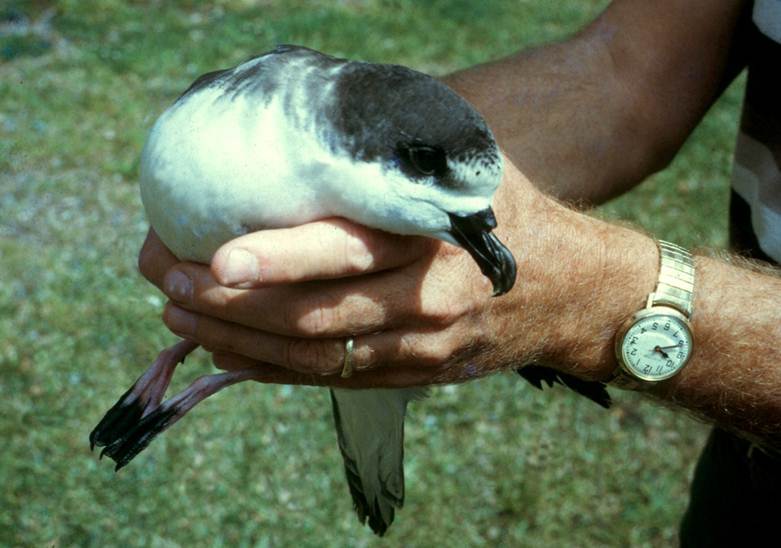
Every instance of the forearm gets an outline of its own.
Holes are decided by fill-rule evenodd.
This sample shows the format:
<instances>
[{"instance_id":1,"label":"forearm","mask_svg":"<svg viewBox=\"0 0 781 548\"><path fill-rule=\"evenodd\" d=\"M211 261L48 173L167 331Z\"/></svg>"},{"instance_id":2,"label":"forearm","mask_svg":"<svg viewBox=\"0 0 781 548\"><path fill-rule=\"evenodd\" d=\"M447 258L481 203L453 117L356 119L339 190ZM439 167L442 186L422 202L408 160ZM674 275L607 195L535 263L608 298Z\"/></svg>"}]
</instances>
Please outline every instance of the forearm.
<instances>
[{"instance_id":1,"label":"forearm","mask_svg":"<svg viewBox=\"0 0 781 548\"><path fill-rule=\"evenodd\" d=\"M540 234L519 270L520 274L515 303L503 305L521 310L524 330L531 326L538 331L531 337L516 337L517 341L543 340L538 349L519 348L517 353L586 379L607 380L618 365L614 352L615 337L623 322L646 304L646 296L655 289L659 265L658 252L653 238L625 227L617 226L571 211L540 195L529 199L529 207L547 212L532 217L551 221L536 226L516 225L519 241L529 241L533 234ZM781 450L781 275L781 271L768 268L762 271L741 266L740 260L725 261L698 254L696 258L696 281L692 323L695 342L692 358L680 374L648 391L654 397L690 411L711 422L761 440ZM509 323L498 327L509 329L518 328Z\"/></svg>"},{"instance_id":2,"label":"forearm","mask_svg":"<svg viewBox=\"0 0 781 548\"><path fill-rule=\"evenodd\" d=\"M781 451L781 282L780 271L767 268L764 273L739 266L743 261L735 259L736 264L700 256L696 260L697 283L695 296L693 324L695 338L695 351L690 364L675 378L662 384L653 391L656 396L686 408L728 429L739 431L762 440L776 449Z\"/></svg>"},{"instance_id":3,"label":"forearm","mask_svg":"<svg viewBox=\"0 0 781 548\"><path fill-rule=\"evenodd\" d=\"M599 203L634 186L650 174L666 166L715 99L743 66L740 32L746 3L739 0L716 2L709 0L666 0L654 3L643 0L616 0L592 24L567 41L517 53L506 58L459 72L444 78L447 83L476 106L486 118L507 155L536 186L565 200Z\"/></svg>"},{"instance_id":4,"label":"forearm","mask_svg":"<svg viewBox=\"0 0 781 548\"><path fill-rule=\"evenodd\" d=\"M489 123L505 153L539 188L564 200L600 203L636 184L656 167L638 132L640 126L635 119L634 97L616 80L611 68L608 50L599 44L580 39L567 42L521 52L510 57L453 74L444 81L478 108Z\"/></svg>"}]
</instances>

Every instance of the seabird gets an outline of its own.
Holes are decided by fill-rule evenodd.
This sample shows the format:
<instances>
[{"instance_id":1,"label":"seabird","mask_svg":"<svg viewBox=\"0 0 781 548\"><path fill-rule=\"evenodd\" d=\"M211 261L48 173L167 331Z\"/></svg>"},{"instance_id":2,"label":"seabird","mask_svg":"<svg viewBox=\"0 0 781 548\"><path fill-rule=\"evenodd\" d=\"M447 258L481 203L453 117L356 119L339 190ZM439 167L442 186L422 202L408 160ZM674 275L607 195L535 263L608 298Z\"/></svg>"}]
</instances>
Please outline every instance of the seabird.
<instances>
[{"instance_id":1,"label":"seabird","mask_svg":"<svg viewBox=\"0 0 781 548\"><path fill-rule=\"evenodd\" d=\"M438 80L403 66L347 61L298 46L281 46L232 68L201 75L156 121L142 151L140 181L142 199L151 227L180 260L209 263L218 248L231 239L255 230L289 227L328 217L340 217L387 232L434 237L464 248L491 281L496 296L509 292L517 278L514 257L491 231L497 225L490 203L502 177L502 157L489 127L471 105ZM353 390L333 388L331 394L338 442L356 512L379 535L384 534L404 500L403 425L407 402L424 396L425 388ZM90 443L115 461L117 471L204 398L231 384L254 378L257 368L200 377L179 394L162 401L175 368L198 344L184 340L166 350L106 414L90 435ZM563 376L535 365L526 372L533 384L561 382ZM587 395L599 401L607 396L598 390ZM564 376L564 383L577 383L576 379Z\"/></svg>"}]
</instances>

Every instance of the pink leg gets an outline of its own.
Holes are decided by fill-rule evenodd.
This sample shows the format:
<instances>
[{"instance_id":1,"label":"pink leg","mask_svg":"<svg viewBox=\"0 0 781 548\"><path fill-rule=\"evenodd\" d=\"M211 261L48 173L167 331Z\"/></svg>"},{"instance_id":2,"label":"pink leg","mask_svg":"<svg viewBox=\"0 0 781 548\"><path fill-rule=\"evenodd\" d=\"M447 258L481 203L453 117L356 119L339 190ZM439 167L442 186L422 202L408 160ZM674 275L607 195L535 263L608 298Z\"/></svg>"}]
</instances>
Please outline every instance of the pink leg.
<instances>
[{"instance_id":1,"label":"pink leg","mask_svg":"<svg viewBox=\"0 0 781 548\"><path fill-rule=\"evenodd\" d=\"M256 368L252 368L199 377L187 388L178 394L167 400L147 414L135 424L130 426L118 441L104 448L101 455L105 454L116 462L115 470L122 468L150 443L156 436L178 421L196 405L213 394L226 387L247 380L251 380L259 375L260 371Z\"/></svg>"},{"instance_id":2,"label":"pink leg","mask_svg":"<svg viewBox=\"0 0 781 548\"><path fill-rule=\"evenodd\" d=\"M230 385L260 377L261 370L253 368L199 377L186 389L160 404L145 410L143 414L136 412L133 421L123 421L121 431L117 431L115 438L111 443L105 444L101 457L105 454L116 462L115 471L126 465L158 435L180 419L196 405L213 394ZM156 389L153 394L159 394Z\"/></svg>"}]
</instances>

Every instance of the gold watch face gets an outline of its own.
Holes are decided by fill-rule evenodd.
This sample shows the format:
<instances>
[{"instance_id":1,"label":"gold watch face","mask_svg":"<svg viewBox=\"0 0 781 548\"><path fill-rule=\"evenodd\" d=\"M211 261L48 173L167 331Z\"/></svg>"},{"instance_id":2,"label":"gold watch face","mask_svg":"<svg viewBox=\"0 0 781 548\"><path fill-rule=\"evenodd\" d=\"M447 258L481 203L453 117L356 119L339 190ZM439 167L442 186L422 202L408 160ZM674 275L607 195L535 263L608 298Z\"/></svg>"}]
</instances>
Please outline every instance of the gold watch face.
<instances>
[{"instance_id":1,"label":"gold watch face","mask_svg":"<svg viewBox=\"0 0 781 548\"><path fill-rule=\"evenodd\" d=\"M674 309L665 307L655 307L641 311L634 315L630 324L624 335L617 343L617 356L622 367L632 376L650 382L660 381L671 377L680 371L690 358L693 345L691 330L685 317Z\"/></svg>"}]
</instances>

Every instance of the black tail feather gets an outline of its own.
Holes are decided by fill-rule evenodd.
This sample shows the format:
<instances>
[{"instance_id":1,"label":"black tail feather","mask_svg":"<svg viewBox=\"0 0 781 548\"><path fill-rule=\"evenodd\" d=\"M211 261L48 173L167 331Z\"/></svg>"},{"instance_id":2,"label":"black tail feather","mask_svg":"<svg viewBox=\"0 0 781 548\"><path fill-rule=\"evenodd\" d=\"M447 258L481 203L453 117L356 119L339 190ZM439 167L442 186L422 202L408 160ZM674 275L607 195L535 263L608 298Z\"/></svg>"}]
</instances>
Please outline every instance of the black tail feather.
<instances>
[{"instance_id":1,"label":"black tail feather","mask_svg":"<svg viewBox=\"0 0 781 548\"><path fill-rule=\"evenodd\" d=\"M345 473L355 512L362 524L368 524L374 533L381 537L385 534L388 528L393 521L395 515L394 508L390 508L389 519L385 519L379 505L379 501L375 497L372 502L369 501L358 470L358 465L349 453L342 426L339 406L333 391L331 391L331 399L339 449L343 457ZM397 508L402 508L403 498L396 501Z\"/></svg>"}]
</instances>

